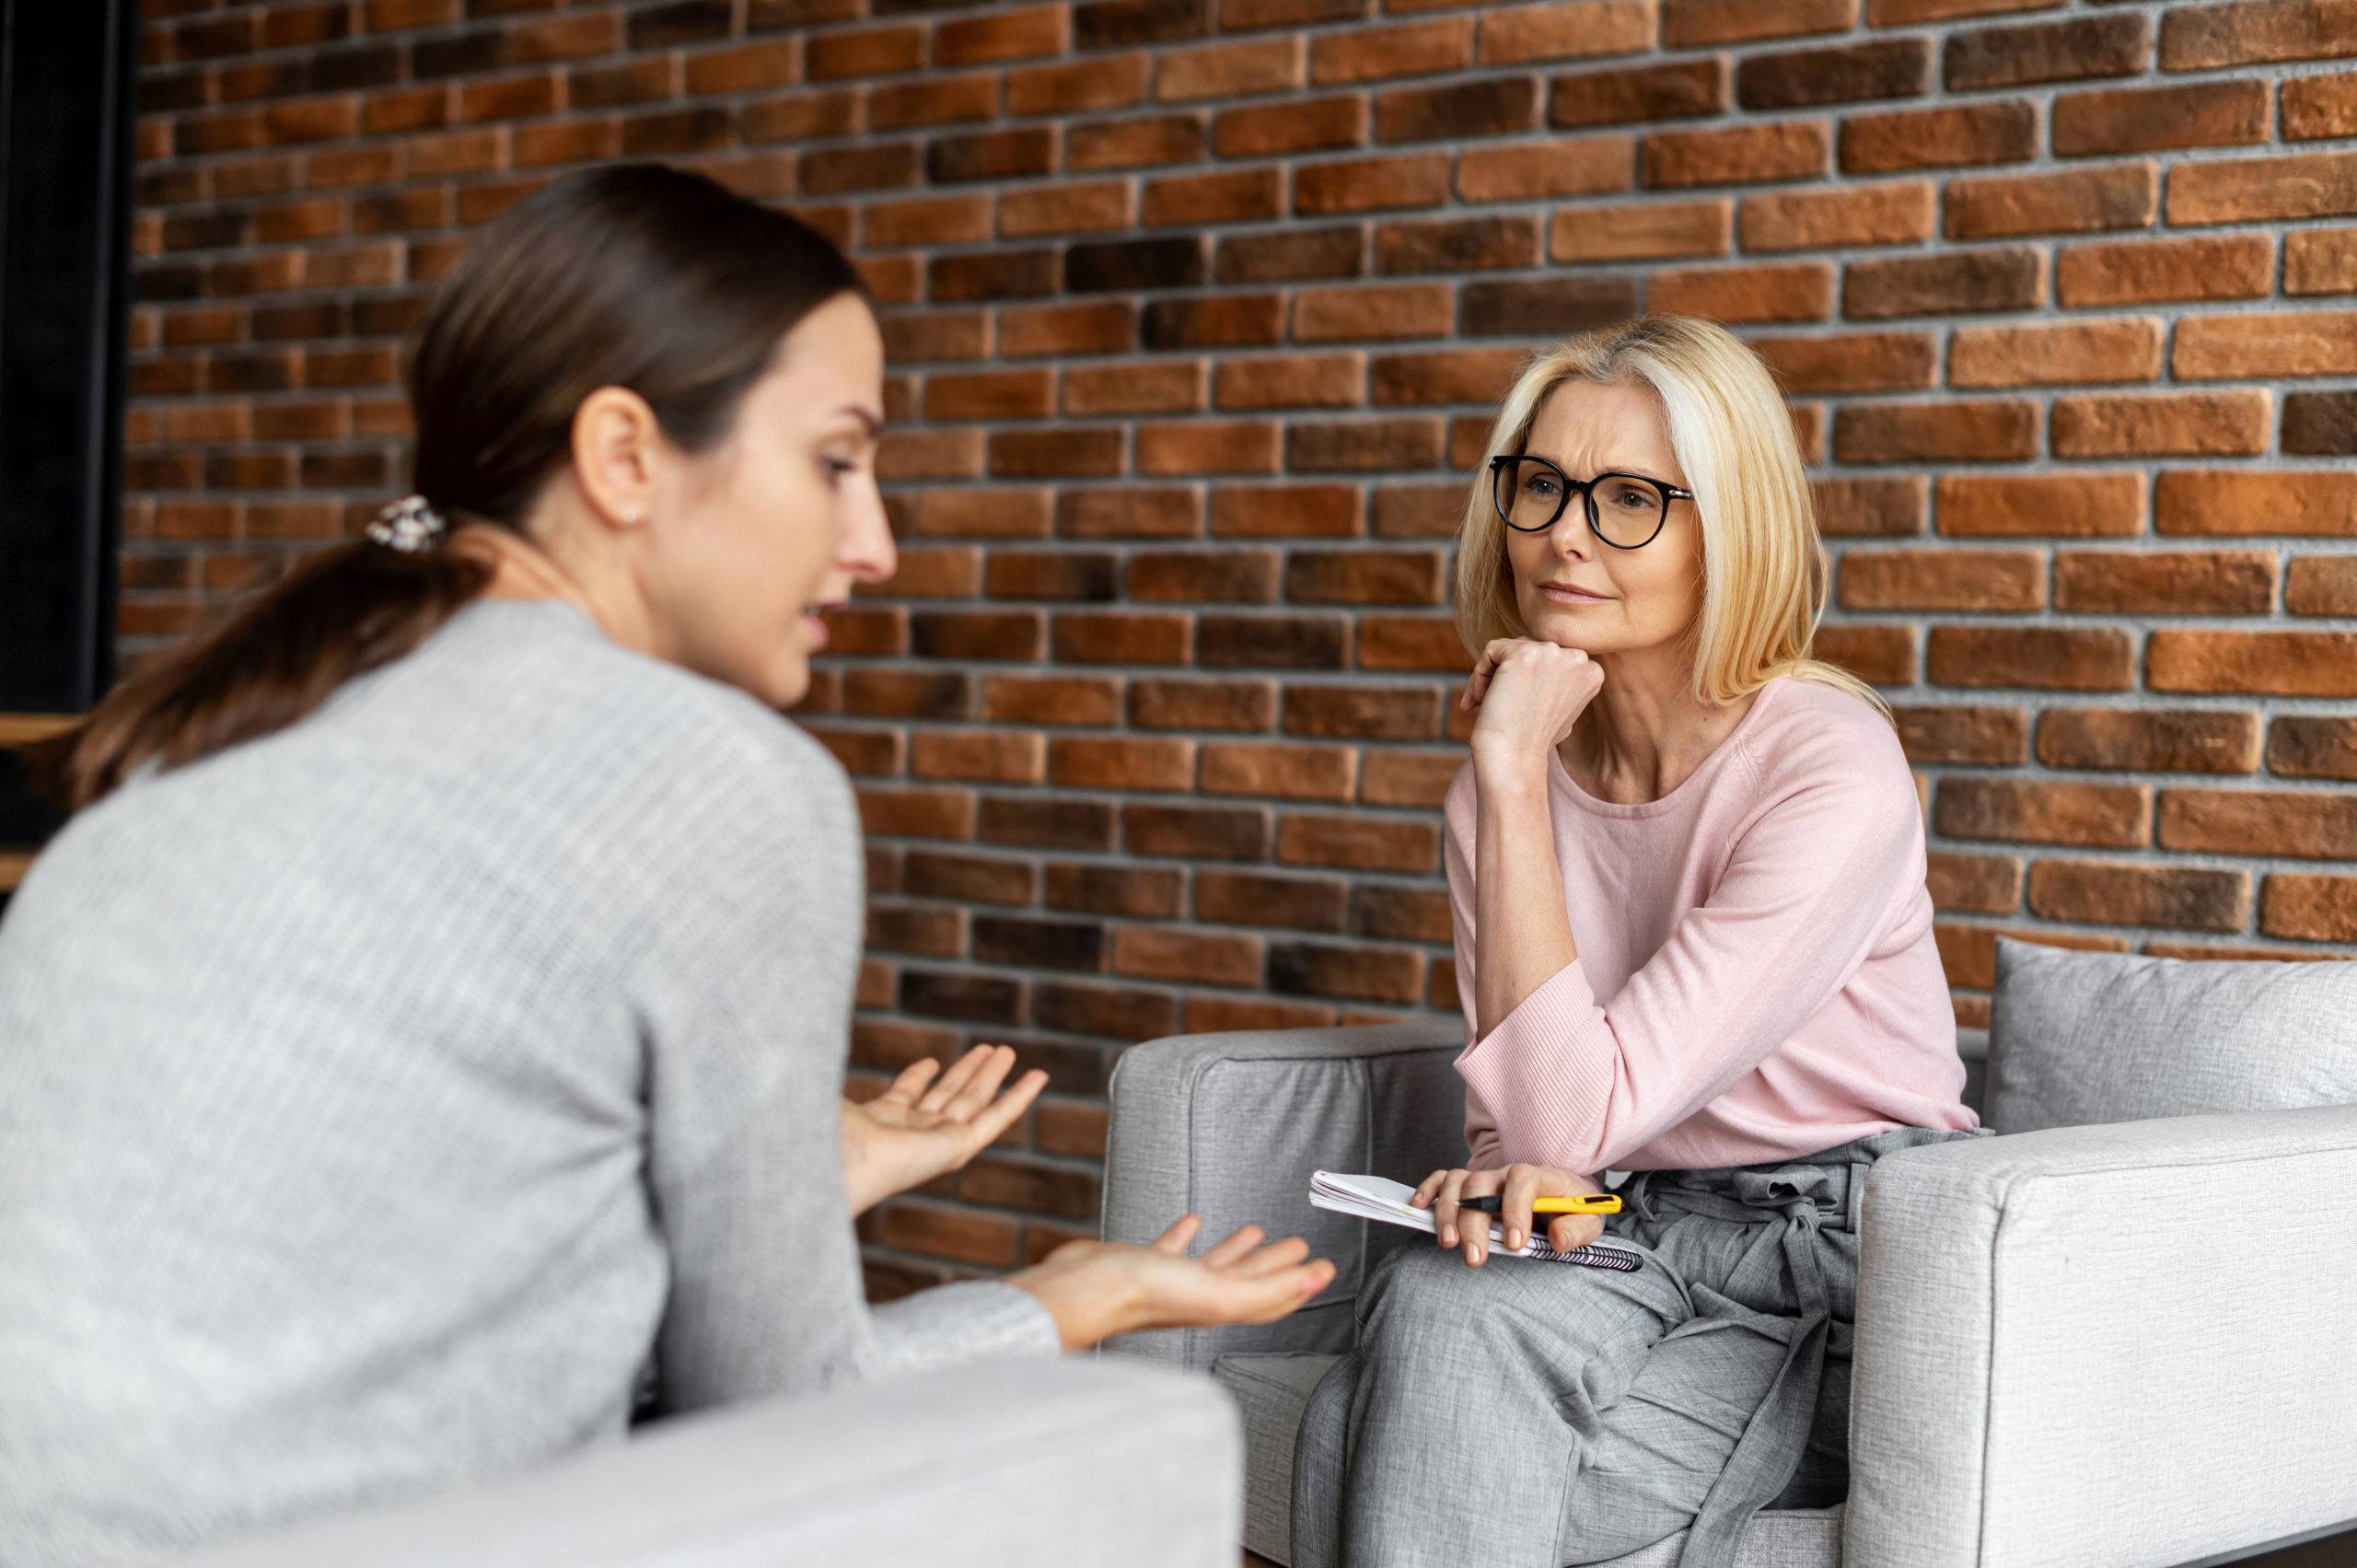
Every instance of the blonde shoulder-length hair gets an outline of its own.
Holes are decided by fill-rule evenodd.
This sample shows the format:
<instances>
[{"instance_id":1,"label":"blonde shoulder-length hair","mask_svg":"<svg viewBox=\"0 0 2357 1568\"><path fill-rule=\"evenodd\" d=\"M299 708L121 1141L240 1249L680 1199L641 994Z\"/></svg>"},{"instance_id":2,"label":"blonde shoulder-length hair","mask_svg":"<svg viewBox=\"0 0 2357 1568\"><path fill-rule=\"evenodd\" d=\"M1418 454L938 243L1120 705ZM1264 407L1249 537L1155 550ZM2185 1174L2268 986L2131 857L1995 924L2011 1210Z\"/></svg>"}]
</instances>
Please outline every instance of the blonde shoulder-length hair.
<instances>
[{"instance_id":1,"label":"blonde shoulder-length hair","mask_svg":"<svg viewBox=\"0 0 2357 1568\"><path fill-rule=\"evenodd\" d=\"M1459 634L1475 658L1492 638L1528 636L1515 603L1503 524L1492 501L1491 459L1523 451L1538 412L1550 392L1572 379L1649 386L1657 396L1701 524L1701 606L1688 636L1697 700L1715 706L1738 700L1782 675L1812 680L1850 691L1889 718L1889 708L1877 692L1847 671L1811 656L1813 638L1826 605L1829 568L1790 412L1764 362L1722 326L1697 318L1655 313L1570 339L1533 356L1503 401L1472 484L1458 535L1455 608Z\"/></svg>"}]
</instances>

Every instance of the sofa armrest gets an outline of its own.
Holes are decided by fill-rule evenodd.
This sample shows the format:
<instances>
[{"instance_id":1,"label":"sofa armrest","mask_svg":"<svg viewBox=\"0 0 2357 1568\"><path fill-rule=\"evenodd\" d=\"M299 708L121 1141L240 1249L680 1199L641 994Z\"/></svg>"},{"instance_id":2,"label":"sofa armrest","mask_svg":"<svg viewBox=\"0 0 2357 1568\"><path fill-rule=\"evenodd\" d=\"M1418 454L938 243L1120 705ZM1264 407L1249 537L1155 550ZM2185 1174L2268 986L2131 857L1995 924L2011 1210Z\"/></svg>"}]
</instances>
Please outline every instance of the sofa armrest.
<instances>
[{"instance_id":1,"label":"sofa armrest","mask_svg":"<svg viewBox=\"0 0 2357 1568\"><path fill-rule=\"evenodd\" d=\"M1034 1568L1049 1562L1147 1564L1159 1568L1234 1568L1241 1528L1239 1422L1228 1399L1208 1381L1132 1365L1067 1358L990 1363L795 1400L770 1401L656 1423L636 1438L525 1475L238 1541L188 1561L188 1568L707 1568L757 1562L860 1563L861 1568Z\"/></svg>"},{"instance_id":2,"label":"sofa armrest","mask_svg":"<svg viewBox=\"0 0 2357 1568\"><path fill-rule=\"evenodd\" d=\"M2357 1476L2346 1438L2357 1426L2357 1359L2347 1353L2357 1263L2357 1107L2324 1107L2055 1129L1905 1150L1875 1165L1864 1195L1852 1416L1852 1485L1845 1522L1847 1562L1958 1568L2063 1561L2090 1564L2186 1562L2357 1519Z\"/></svg>"},{"instance_id":3,"label":"sofa armrest","mask_svg":"<svg viewBox=\"0 0 2357 1568\"><path fill-rule=\"evenodd\" d=\"M1432 1168L1464 1163L1462 1086L1451 1064L1464 1044L1461 1021L1438 1016L1385 1025L1206 1034L1142 1042L1123 1053L1113 1074L1102 1234L1114 1241L1146 1242L1185 1212L1202 1214L1204 1245L1250 1222L1276 1236L1301 1234L1338 1266L1335 1281L1310 1305L1279 1323L1219 1330L1157 1330L1109 1341L1107 1349L1200 1371L1219 1354L1252 1351L1342 1351L1350 1346L1353 1303L1366 1267L1409 1233L1313 1209L1307 1200L1310 1173L1319 1167L1417 1179Z\"/></svg>"}]
</instances>

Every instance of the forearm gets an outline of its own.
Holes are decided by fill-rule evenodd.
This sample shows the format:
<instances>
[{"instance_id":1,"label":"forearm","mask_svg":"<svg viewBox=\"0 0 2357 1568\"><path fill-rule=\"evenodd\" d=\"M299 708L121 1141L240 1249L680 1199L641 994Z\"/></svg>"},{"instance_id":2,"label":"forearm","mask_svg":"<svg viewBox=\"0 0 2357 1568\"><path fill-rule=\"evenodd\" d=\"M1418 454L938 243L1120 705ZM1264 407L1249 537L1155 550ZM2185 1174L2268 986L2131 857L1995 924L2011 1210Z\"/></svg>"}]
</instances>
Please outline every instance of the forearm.
<instances>
[{"instance_id":1,"label":"forearm","mask_svg":"<svg viewBox=\"0 0 2357 1568\"><path fill-rule=\"evenodd\" d=\"M1562 872L1557 863L1544 751L1534 756L1476 756L1478 795L1474 889L1476 1017L1479 1034L1486 1038L1526 999L1578 957L1565 908Z\"/></svg>"},{"instance_id":2,"label":"forearm","mask_svg":"<svg viewBox=\"0 0 2357 1568\"><path fill-rule=\"evenodd\" d=\"M988 1360L1049 1356L1073 1347L1042 1303L1005 1280L970 1280L935 1286L869 1308L873 1340L863 1371L869 1376L897 1376Z\"/></svg>"}]
</instances>

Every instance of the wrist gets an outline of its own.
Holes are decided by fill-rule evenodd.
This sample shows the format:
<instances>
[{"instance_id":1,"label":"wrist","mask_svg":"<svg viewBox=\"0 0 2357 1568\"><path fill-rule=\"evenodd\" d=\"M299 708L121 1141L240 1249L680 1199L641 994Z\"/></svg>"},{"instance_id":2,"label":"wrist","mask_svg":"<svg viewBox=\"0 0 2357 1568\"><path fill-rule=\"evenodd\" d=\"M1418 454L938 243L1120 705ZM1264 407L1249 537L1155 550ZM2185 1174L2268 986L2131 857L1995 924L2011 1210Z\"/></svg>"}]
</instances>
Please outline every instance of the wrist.
<instances>
[{"instance_id":1,"label":"wrist","mask_svg":"<svg viewBox=\"0 0 2357 1568\"><path fill-rule=\"evenodd\" d=\"M864 1214L891 1193L881 1190L862 1172L847 1167L843 1174L842 1183L846 1206L850 1216L856 1218Z\"/></svg>"},{"instance_id":2,"label":"wrist","mask_svg":"<svg viewBox=\"0 0 2357 1568\"><path fill-rule=\"evenodd\" d=\"M1136 1269L1126 1266L1125 1259L1135 1255L1126 1252L1103 1251L1097 1255L1112 1266L1108 1268L1106 1283L1109 1316L1115 1326L1108 1329L1104 1337L1135 1331L1154 1326L1145 1287Z\"/></svg>"},{"instance_id":3,"label":"wrist","mask_svg":"<svg viewBox=\"0 0 2357 1568\"><path fill-rule=\"evenodd\" d=\"M840 1125L841 1175L847 1208L856 1217L891 1194L883 1185L876 1161L872 1156L872 1140L856 1107L847 1100L842 1109L842 1120Z\"/></svg>"},{"instance_id":4,"label":"wrist","mask_svg":"<svg viewBox=\"0 0 2357 1568\"><path fill-rule=\"evenodd\" d=\"M1087 1349L1116 1334L1131 1331L1144 1325L1143 1295L1129 1270L1104 1266L1111 1254L1101 1248L1076 1262L1065 1266L1051 1260L1007 1276L1008 1282L1034 1295L1055 1321L1062 1347L1069 1352Z\"/></svg>"},{"instance_id":5,"label":"wrist","mask_svg":"<svg viewBox=\"0 0 2357 1568\"><path fill-rule=\"evenodd\" d=\"M1478 782L1489 788L1527 788L1544 791L1550 749L1517 738L1485 741L1477 738L1469 746Z\"/></svg>"}]
</instances>

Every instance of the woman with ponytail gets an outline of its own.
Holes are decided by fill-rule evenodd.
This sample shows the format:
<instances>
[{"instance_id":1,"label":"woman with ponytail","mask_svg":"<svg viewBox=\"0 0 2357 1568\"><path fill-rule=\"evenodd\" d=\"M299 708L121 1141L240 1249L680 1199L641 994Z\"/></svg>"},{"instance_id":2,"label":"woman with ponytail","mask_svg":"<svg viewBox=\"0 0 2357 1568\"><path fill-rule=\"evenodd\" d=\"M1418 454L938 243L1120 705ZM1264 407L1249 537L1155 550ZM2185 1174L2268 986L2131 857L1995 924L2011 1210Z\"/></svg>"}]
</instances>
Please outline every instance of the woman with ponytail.
<instances>
[{"instance_id":1,"label":"woman with ponytail","mask_svg":"<svg viewBox=\"0 0 2357 1568\"><path fill-rule=\"evenodd\" d=\"M804 695L827 608L896 563L872 465L882 409L881 336L856 273L824 237L694 175L622 165L558 181L489 225L435 300L413 355L414 494L189 645L150 662L99 707L56 761L75 815L32 869L0 928L0 1532L11 1564L110 1562L533 1466L622 1435L630 1421L993 1355L1049 1354L1137 1327L1263 1320L1288 1313L1331 1275L1297 1240L1265 1246L1250 1228L1190 1260L1191 1219L1148 1249L1075 1243L1006 1280L953 1284L870 1310L850 1215L956 1167L1013 1123L1045 1081L986 1045L935 1077L923 1063L864 1107L841 1095L863 922L862 857L852 791L829 753L776 713Z\"/></svg>"}]
</instances>

